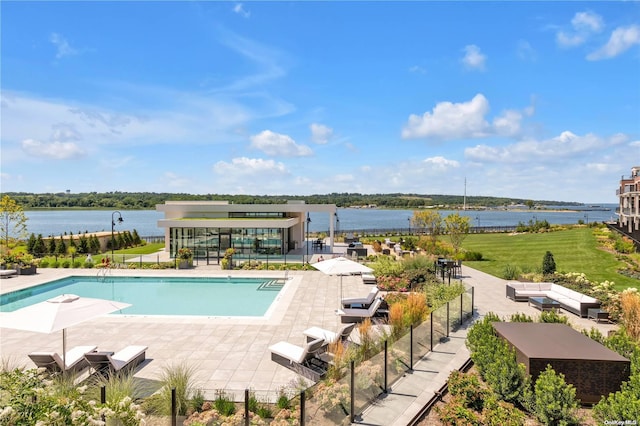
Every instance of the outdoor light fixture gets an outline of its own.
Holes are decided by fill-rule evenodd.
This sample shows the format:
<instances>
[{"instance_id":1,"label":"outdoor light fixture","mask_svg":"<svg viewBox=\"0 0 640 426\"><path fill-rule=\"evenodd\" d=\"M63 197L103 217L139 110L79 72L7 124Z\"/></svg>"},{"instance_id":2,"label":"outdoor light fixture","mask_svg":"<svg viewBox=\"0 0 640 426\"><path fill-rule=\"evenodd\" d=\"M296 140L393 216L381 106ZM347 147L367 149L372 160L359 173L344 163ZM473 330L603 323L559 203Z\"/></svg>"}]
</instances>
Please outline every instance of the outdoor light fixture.
<instances>
[{"instance_id":1,"label":"outdoor light fixture","mask_svg":"<svg viewBox=\"0 0 640 426\"><path fill-rule=\"evenodd\" d=\"M114 247L115 243L114 236L114 228L116 224L115 218L115 214L119 215L118 216L118 223L122 223L123 219L121 214L119 211L115 211L112 213L111 232L111 259L113 263L114 257Z\"/></svg>"},{"instance_id":2,"label":"outdoor light fixture","mask_svg":"<svg viewBox=\"0 0 640 426\"><path fill-rule=\"evenodd\" d=\"M309 260L309 252L308 248L309 232L309 228L311 221L308 211L306 221L307 225L306 232L306 238L305 242L306 250L306 261L308 264Z\"/></svg>"}]
</instances>

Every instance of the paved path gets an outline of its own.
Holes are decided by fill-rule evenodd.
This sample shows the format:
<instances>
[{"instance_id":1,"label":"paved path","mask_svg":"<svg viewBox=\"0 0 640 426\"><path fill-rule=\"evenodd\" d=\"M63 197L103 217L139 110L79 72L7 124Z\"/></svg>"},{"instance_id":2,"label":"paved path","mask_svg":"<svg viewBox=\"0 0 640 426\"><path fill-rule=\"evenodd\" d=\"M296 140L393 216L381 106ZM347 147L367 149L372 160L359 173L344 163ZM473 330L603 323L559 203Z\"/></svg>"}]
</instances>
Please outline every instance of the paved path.
<instances>
[{"instance_id":1,"label":"paved path","mask_svg":"<svg viewBox=\"0 0 640 426\"><path fill-rule=\"evenodd\" d=\"M407 374L393 385L390 392L379 399L376 404L367 408L357 422L361 424L387 426L405 426L413 419L433 396L445 383L451 371L461 368L470 356L465 344L469 322L464 327L450 334L449 340L436 346L432 352L417 362L413 371ZM480 319L488 313L492 312L503 318L508 318L514 313L521 312L536 318L541 312L523 302L515 302L505 297L505 280L462 265L462 276L464 283L475 288L474 301L475 314L474 320ZM575 329L587 329L596 327L605 334L616 326L612 324L596 323L591 320L584 319L567 312L570 322Z\"/></svg>"}]
</instances>

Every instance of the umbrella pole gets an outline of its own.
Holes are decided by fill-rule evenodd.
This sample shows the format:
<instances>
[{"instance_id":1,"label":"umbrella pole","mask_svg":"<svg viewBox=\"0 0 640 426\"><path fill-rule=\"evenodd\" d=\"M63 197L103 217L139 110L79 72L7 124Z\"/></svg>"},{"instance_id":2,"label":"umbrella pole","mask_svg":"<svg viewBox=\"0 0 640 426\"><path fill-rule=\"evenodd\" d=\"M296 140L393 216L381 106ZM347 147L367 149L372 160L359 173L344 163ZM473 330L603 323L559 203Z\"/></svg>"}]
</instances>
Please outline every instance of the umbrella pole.
<instances>
[{"instance_id":1,"label":"umbrella pole","mask_svg":"<svg viewBox=\"0 0 640 426\"><path fill-rule=\"evenodd\" d=\"M63 336L62 356L63 364L63 374L66 370L66 328L62 330Z\"/></svg>"}]
</instances>

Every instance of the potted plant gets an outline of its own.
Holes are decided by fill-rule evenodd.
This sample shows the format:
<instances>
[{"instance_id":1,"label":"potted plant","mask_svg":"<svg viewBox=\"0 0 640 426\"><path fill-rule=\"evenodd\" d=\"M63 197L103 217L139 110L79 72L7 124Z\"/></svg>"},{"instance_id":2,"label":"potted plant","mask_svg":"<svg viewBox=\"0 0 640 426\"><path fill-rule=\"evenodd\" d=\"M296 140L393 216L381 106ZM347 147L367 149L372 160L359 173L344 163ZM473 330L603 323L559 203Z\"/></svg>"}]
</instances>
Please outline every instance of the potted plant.
<instances>
[{"instance_id":1,"label":"potted plant","mask_svg":"<svg viewBox=\"0 0 640 426\"><path fill-rule=\"evenodd\" d=\"M31 254L23 253L16 256L16 268L20 275L32 275L36 274L36 263L34 258Z\"/></svg>"},{"instance_id":2,"label":"potted plant","mask_svg":"<svg viewBox=\"0 0 640 426\"><path fill-rule=\"evenodd\" d=\"M185 269L189 268L193 266L193 261L192 263L193 255L192 250L186 247L178 249L177 255L178 265L178 269Z\"/></svg>"}]
</instances>

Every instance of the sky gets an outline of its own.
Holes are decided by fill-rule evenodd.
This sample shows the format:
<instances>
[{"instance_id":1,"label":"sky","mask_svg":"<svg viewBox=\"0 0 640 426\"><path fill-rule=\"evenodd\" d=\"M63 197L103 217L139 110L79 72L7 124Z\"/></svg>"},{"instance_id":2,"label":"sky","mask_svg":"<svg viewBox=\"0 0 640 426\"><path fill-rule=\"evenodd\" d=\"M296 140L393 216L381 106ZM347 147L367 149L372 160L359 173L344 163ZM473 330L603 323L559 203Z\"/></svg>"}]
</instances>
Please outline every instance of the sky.
<instances>
[{"instance_id":1,"label":"sky","mask_svg":"<svg viewBox=\"0 0 640 426\"><path fill-rule=\"evenodd\" d=\"M303 195L354 192L367 194L404 193L488 196L595 203L617 203L618 181L640 163L640 2L364 2L265 2L57 2L1 1L1 192L158 192L208 194Z\"/></svg>"}]
</instances>

